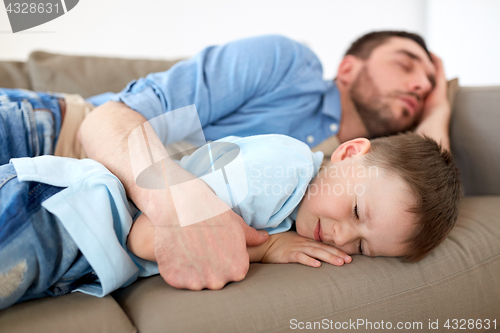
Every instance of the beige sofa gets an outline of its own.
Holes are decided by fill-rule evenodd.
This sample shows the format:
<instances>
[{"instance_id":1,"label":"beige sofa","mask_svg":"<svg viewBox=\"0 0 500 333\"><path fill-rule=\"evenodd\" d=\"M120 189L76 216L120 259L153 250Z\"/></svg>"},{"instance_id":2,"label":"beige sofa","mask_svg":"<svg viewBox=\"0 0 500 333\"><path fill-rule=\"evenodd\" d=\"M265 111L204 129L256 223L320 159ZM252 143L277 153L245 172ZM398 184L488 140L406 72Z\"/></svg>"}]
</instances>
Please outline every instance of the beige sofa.
<instances>
[{"instance_id":1,"label":"beige sofa","mask_svg":"<svg viewBox=\"0 0 500 333\"><path fill-rule=\"evenodd\" d=\"M202 290L197 292L175 289L167 285L160 276L141 279L129 287L102 298L75 293L59 297L28 301L0 312L0 332L249 332L288 332L310 327L307 331L336 331L353 330L352 323L366 323L357 327L359 331L378 332L390 322L394 331L399 321L411 331L430 332L429 323L438 323L438 331L452 332L455 318L460 328L464 320L474 319L474 324L466 322L467 332L483 331L489 318L491 332L500 331L500 168L500 87L459 88L455 99L451 128L452 149L461 170L466 193L457 225L445 242L420 263L406 264L394 258L370 258L355 256L352 264L336 267L326 264L317 269L295 264L277 265L251 264L247 277L241 282L231 283L219 291ZM131 80L155 71L166 70L175 62L66 56L35 51L26 62L0 62L0 87L13 87L44 91L79 93L86 97L106 91L119 91ZM443 327L449 318L450 330ZM420 322L423 328L415 327Z\"/></svg>"}]
</instances>

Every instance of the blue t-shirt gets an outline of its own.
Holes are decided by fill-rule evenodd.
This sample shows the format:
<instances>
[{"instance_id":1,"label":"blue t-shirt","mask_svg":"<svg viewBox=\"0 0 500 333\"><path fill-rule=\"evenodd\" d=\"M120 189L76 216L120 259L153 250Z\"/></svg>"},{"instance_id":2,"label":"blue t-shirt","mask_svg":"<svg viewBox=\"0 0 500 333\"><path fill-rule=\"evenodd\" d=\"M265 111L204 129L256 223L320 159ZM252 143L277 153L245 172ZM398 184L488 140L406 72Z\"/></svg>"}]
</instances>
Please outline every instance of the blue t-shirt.
<instances>
[{"instance_id":1,"label":"blue t-shirt","mask_svg":"<svg viewBox=\"0 0 500 333\"><path fill-rule=\"evenodd\" d=\"M43 206L60 220L98 276L99 283L83 285L76 290L98 296L103 296L121 287L127 286L136 280L138 276L148 276L159 273L157 264L137 257L127 249L126 240L134 219L141 213L127 198L123 187L117 178L98 162L88 159L80 160L51 156L41 156L33 158L11 159L20 181L35 181L66 188L43 202ZM323 153L319 152L313 153L307 145L295 139L281 135L261 135L242 138L228 137L209 144L211 149L201 148L178 162L182 167L203 180L213 189L215 193L251 226L257 229L265 229L271 234L289 230L293 222L290 216L297 208L310 182L317 173L322 163Z\"/></svg>"},{"instance_id":2,"label":"blue t-shirt","mask_svg":"<svg viewBox=\"0 0 500 333\"><path fill-rule=\"evenodd\" d=\"M130 82L126 88L118 94L108 93L95 96L87 100L96 105L100 105L110 100L123 102L149 120L168 112L195 104L206 141L214 141L228 136L235 135L240 137L263 134L283 134L293 137L314 147L329 137L337 134L341 119L341 105L339 92L334 80L323 80L323 68L318 58L307 46L282 36L270 35L242 39L218 46L207 47L190 59L178 62L168 71L150 74L143 78ZM187 118L180 116L170 121L167 125L155 130L165 145L185 139L190 134L186 130Z\"/></svg>"}]
</instances>

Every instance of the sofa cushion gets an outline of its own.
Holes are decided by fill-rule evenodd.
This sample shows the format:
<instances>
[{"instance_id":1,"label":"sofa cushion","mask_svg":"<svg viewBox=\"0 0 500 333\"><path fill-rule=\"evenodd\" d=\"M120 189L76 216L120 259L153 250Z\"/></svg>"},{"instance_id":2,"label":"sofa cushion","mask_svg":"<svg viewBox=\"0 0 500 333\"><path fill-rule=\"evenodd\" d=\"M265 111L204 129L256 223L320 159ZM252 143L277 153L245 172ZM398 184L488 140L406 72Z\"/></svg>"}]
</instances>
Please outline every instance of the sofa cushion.
<instances>
[{"instance_id":1,"label":"sofa cushion","mask_svg":"<svg viewBox=\"0 0 500 333\"><path fill-rule=\"evenodd\" d=\"M464 87L460 88L456 97L450 125L450 133L451 149L461 172L466 195L500 195L500 178L498 174L500 167L500 132L498 128L500 121L500 86L495 87Z\"/></svg>"},{"instance_id":2,"label":"sofa cushion","mask_svg":"<svg viewBox=\"0 0 500 333\"><path fill-rule=\"evenodd\" d=\"M52 333L59 332L138 332L126 315L111 296L100 298L77 292L61 296L37 299L14 305L11 307L0 311L0 332L9 332L14 333L27 332L48 332Z\"/></svg>"},{"instance_id":3,"label":"sofa cushion","mask_svg":"<svg viewBox=\"0 0 500 333\"><path fill-rule=\"evenodd\" d=\"M167 285L160 276L143 279L124 289L116 291L113 295L134 323L140 332L162 332L166 326L172 332L288 332L292 330L291 319L300 322L330 320L334 322L347 322L361 319L377 322L421 321L424 329L412 331L427 331L428 320L439 320L441 329L446 319L498 319L500 315L498 304L500 297L500 214L500 197L472 197L465 199L461 208L458 224L441 246L419 263L403 263L397 258L373 258L354 256L353 262L342 267L337 267L323 263L319 269L295 264L252 264L246 278L241 282L229 284L219 291L204 290L198 291L178 290ZM363 332L378 331L362 328Z\"/></svg>"},{"instance_id":4,"label":"sofa cushion","mask_svg":"<svg viewBox=\"0 0 500 333\"><path fill-rule=\"evenodd\" d=\"M32 89L31 85L28 70L26 65L24 62L12 61L0 61L0 88L11 88Z\"/></svg>"},{"instance_id":5,"label":"sofa cushion","mask_svg":"<svg viewBox=\"0 0 500 333\"><path fill-rule=\"evenodd\" d=\"M88 56L73 56L36 51L31 54L28 61L28 67L32 82L33 90L38 91L47 91L67 93L76 93L81 95L85 98L105 92L120 92L131 81L147 75L153 72L159 72L167 70L179 60L168 61L162 60L139 60L119 58L96 57Z\"/></svg>"}]
</instances>

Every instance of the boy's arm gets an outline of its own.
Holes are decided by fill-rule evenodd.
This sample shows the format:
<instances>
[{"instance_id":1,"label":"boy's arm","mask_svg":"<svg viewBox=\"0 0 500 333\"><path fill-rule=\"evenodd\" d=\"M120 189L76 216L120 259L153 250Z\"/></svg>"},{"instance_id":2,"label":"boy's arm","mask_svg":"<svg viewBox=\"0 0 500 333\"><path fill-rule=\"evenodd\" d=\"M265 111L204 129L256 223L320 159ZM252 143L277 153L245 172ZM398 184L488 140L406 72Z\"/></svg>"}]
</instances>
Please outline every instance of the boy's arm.
<instances>
[{"instance_id":1,"label":"boy's arm","mask_svg":"<svg viewBox=\"0 0 500 333\"><path fill-rule=\"evenodd\" d=\"M127 241L127 246L129 250L137 256L143 259L151 261L156 261L154 246L155 245L154 238L155 227L147 217L145 214L141 214L134 222L128 236Z\"/></svg>"}]
</instances>

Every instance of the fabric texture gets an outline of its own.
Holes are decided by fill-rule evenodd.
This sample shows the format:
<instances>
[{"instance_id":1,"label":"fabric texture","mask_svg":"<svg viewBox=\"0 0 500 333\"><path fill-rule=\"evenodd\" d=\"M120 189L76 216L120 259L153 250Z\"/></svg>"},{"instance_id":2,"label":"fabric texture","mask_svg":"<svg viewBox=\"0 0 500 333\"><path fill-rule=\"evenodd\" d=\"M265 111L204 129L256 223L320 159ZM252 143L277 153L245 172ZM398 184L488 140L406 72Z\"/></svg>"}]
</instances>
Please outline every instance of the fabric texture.
<instances>
[{"instance_id":1,"label":"fabric texture","mask_svg":"<svg viewBox=\"0 0 500 333\"><path fill-rule=\"evenodd\" d=\"M136 81L132 81L124 90L115 95L109 94L107 98L116 101L120 101L142 114L146 119L151 120L165 113L195 104L206 141L213 141L230 135L243 136L274 133L289 135L313 147L337 133L341 121L340 96L335 83L331 80L323 80L323 69L317 56L306 46L281 36L261 36L231 42L225 45L208 47L190 59L177 63L167 72L153 73ZM186 123L190 123L194 120L180 116L168 124L154 129L164 145L187 138ZM106 101L102 98L88 100L94 104Z\"/></svg>"},{"instance_id":2,"label":"fabric texture","mask_svg":"<svg viewBox=\"0 0 500 333\"><path fill-rule=\"evenodd\" d=\"M115 176L99 163L89 159L79 160L53 156L42 156L35 158L11 159L20 182L36 182L66 188L42 202L42 206L60 221L94 270L99 279L98 283L82 284L76 290L101 297L118 288L129 284L137 278L139 269L127 253L126 246L126 238L132 224L132 220L138 210L128 202L122 185Z\"/></svg>"},{"instance_id":3,"label":"fabric texture","mask_svg":"<svg viewBox=\"0 0 500 333\"><path fill-rule=\"evenodd\" d=\"M92 272L92 268L88 263L69 234L57 218L42 207L42 202L64 189L62 188L34 182L23 182L18 180L13 164L0 165L0 263L0 309L6 308L17 302L48 296L56 296L66 294L76 288L84 277ZM92 280L96 278L88 276Z\"/></svg>"},{"instance_id":4,"label":"fabric texture","mask_svg":"<svg viewBox=\"0 0 500 333\"><path fill-rule=\"evenodd\" d=\"M466 196L467 195L500 195L500 178L497 173L500 168L500 132L498 128L500 121L500 113L499 109L500 101L500 87L470 87L461 89L455 100L455 105L450 124L450 137L451 151L460 170Z\"/></svg>"},{"instance_id":5,"label":"fabric texture","mask_svg":"<svg viewBox=\"0 0 500 333\"><path fill-rule=\"evenodd\" d=\"M81 293L72 293L53 298L51 297L42 298L14 305L11 307L0 311L0 331L5 332L27 333L31 332L44 333L67 332L113 332L136 333L137 330L115 300L110 296L99 298Z\"/></svg>"},{"instance_id":6,"label":"fabric texture","mask_svg":"<svg viewBox=\"0 0 500 333\"><path fill-rule=\"evenodd\" d=\"M82 159L87 157L83 147L77 138L77 132L85 117L94 109L94 105L84 100L80 95L74 94L63 94L66 106L66 110L59 136L59 139L56 145L54 155L57 156Z\"/></svg>"},{"instance_id":7,"label":"fabric texture","mask_svg":"<svg viewBox=\"0 0 500 333\"><path fill-rule=\"evenodd\" d=\"M10 88L27 89L31 90L32 88L28 70L26 62L10 61L0 61L0 88Z\"/></svg>"},{"instance_id":8,"label":"fabric texture","mask_svg":"<svg viewBox=\"0 0 500 333\"><path fill-rule=\"evenodd\" d=\"M0 88L0 165L8 164L10 159L17 157L32 157L49 154L53 154L61 126L61 117L59 104L57 95L41 93L36 93L25 90L15 89L4 89Z\"/></svg>"},{"instance_id":9,"label":"fabric texture","mask_svg":"<svg viewBox=\"0 0 500 333\"><path fill-rule=\"evenodd\" d=\"M270 134L242 138L236 137L229 137L218 140L210 144L210 155L202 147L189 156L183 157L179 163L183 168L206 182L222 200L238 214L249 225L257 229L265 229L271 234L288 231L294 221L289 217L298 206L304 195L310 182L320 169L324 153L319 152L313 153L307 145L295 139L286 136ZM234 168L230 168L233 162L233 153L228 146L214 146L218 143L231 143L236 144L241 155L241 163ZM213 165L225 165L225 176L228 180L227 186L222 179L222 174L218 177L213 177L212 169Z\"/></svg>"},{"instance_id":10,"label":"fabric texture","mask_svg":"<svg viewBox=\"0 0 500 333\"><path fill-rule=\"evenodd\" d=\"M168 61L162 60L144 60L83 56L75 56L49 53L41 51L37 51L30 54L27 64L32 85L31 89L35 91L45 91L74 94L79 94L85 98L106 92L119 92L131 81L151 73L165 71L179 60Z\"/></svg>"}]
</instances>

